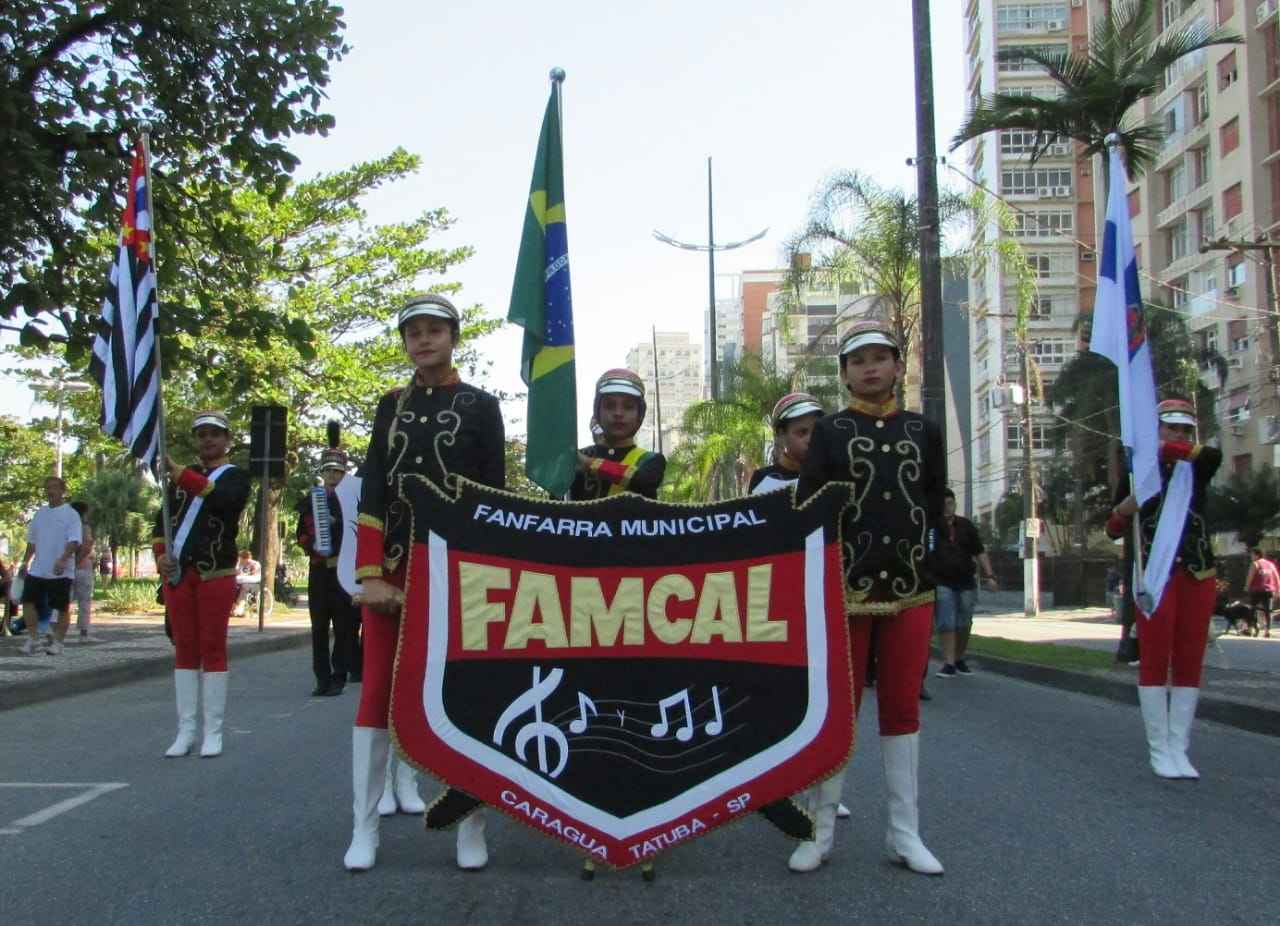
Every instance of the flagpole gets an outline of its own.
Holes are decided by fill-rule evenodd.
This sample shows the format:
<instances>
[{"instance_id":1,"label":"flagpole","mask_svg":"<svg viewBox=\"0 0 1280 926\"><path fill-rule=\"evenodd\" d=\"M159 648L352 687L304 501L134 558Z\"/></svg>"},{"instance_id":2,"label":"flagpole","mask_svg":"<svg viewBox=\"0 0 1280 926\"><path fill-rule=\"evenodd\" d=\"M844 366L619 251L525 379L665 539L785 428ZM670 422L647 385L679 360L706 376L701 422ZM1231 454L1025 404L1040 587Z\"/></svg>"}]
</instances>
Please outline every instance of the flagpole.
<instances>
[{"instance_id":1,"label":"flagpole","mask_svg":"<svg viewBox=\"0 0 1280 926\"><path fill-rule=\"evenodd\" d=\"M563 177L563 118L562 87L566 77L566 71L560 67L553 67L549 72L556 103L556 118L560 147L561 168ZM573 428L574 440L568 451L572 459L576 459L577 450L576 435L576 396L573 410L575 411Z\"/></svg>"},{"instance_id":2,"label":"flagpole","mask_svg":"<svg viewBox=\"0 0 1280 926\"><path fill-rule=\"evenodd\" d=\"M155 282L155 296L156 312L153 330L156 385L157 420L157 453L162 495L162 522L165 555L169 556L173 551L173 528L170 501L166 422L163 399L161 355L159 327L160 309L158 264L156 258L156 214L154 206L151 165L150 134L152 127L150 122L144 121L140 125L144 164L147 212L150 223L148 246ZM172 584L177 585L173 572L164 578Z\"/></svg>"}]
</instances>

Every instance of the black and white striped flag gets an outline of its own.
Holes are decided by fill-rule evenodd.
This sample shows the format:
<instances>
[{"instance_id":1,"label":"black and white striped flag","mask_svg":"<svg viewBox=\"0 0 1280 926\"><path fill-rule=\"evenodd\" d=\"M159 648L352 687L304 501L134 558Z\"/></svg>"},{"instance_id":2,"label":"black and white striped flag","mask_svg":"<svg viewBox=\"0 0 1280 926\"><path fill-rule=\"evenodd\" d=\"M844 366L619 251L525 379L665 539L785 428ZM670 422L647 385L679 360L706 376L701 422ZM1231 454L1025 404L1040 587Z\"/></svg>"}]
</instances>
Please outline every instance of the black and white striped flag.
<instances>
[{"instance_id":1,"label":"black and white striped flag","mask_svg":"<svg viewBox=\"0 0 1280 926\"><path fill-rule=\"evenodd\" d=\"M150 200L143 152L140 145L134 156L117 257L111 269L89 367L90 374L102 389L102 430L122 441L133 455L155 470L159 435L159 384L156 331L158 311L155 288L155 272L151 252Z\"/></svg>"}]
</instances>

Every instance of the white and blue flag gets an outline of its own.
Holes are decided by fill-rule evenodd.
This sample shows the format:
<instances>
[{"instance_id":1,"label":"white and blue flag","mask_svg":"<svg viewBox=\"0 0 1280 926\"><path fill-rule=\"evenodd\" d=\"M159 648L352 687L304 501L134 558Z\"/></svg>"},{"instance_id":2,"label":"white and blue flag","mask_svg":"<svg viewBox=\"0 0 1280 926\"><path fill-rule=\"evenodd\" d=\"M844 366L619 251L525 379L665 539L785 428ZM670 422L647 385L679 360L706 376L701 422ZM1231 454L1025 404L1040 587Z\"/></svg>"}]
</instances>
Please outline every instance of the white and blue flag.
<instances>
[{"instance_id":1,"label":"white and blue flag","mask_svg":"<svg viewBox=\"0 0 1280 926\"><path fill-rule=\"evenodd\" d=\"M1103 244L1089 349L1110 359L1118 369L1121 438L1130 462L1134 495L1140 505L1161 491L1157 402L1150 344L1148 340L1126 193L1127 177L1117 145L1110 147L1110 185Z\"/></svg>"}]
</instances>

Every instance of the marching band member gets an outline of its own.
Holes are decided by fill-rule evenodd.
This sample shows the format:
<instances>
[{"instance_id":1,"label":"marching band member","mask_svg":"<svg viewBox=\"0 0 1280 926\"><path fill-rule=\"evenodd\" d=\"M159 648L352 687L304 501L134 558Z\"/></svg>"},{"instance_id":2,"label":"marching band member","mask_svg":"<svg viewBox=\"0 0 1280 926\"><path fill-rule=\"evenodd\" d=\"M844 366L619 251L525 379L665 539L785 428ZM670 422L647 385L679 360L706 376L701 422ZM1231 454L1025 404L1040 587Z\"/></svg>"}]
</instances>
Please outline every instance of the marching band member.
<instances>
[{"instance_id":1,"label":"marching band member","mask_svg":"<svg viewBox=\"0 0 1280 926\"><path fill-rule=\"evenodd\" d=\"M850 326L839 347L840 377L851 395L848 408L817 421L799 479L798 496L805 499L828 481L852 482L855 502L844 512L842 528L853 667L866 666L875 622L879 730L888 798L887 852L890 858L921 874L942 874L943 867L918 837L919 693L927 664L935 595L933 582L921 568L931 545L930 528L942 514L945 467L940 428L919 414L897 409L894 390L905 369L893 332L882 321L868 320ZM799 844L788 863L793 871L815 871L827 858L834 842L834 821L844 776L844 770L817 785L815 840ZM854 671L855 713L860 705L864 679L861 671Z\"/></svg>"},{"instance_id":2,"label":"marching band member","mask_svg":"<svg viewBox=\"0 0 1280 926\"><path fill-rule=\"evenodd\" d=\"M634 372L623 367L605 371L597 381L592 425L601 428L597 441L578 452L578 472L571 486L569 496L570 500L591 500L628 491L656 500L659 487L665 474L666 460L662 454L645 450L635 445L634 438L644 420L646 409L644 381Z\"/></svg>"},{"instance_id":3,"label":"marching band member","mask_svg":"<svg viewBox=\"0 0 1280 926\"><path fill-rule=\"evenodd\" d=\"M172 551L165 550L161 514L157 514L153 542L158 570L166 580L162 586L175 649L175 686L178 720L178 734L164 756L177 757L189 754L195 739L197 702L203 700L203 737L200 756L214 757L222 753L222 730L227 692L227 628L236 596L237 533L240 517L250 495L250 473L227 462L231 436L227 416L214 410L196 413L192 426L200 463L183 468L168 459L170 504L175 532Z\"/></svg>"},{"instance_id":4,"label":"marching band member","mask_svg":"<svg viewBox=\"0 0 1280 926\"><path fill-rule=\"evenodd\" d=\"M775 405L771 414L771 422L775 435L776 462L756 470L749 479L748 491L753 495L790 487L796 484L802 466L807 458L810 439L817 422L824 413L820 401L808 393L797 392L784 395ZM843 802L837 804L837 818L847 819L851 812ZM801 798L807 805L816 795L816 789L809 789Z\"/></svg>"},{"instance_id":5,"label":"marching band member","mask_svg":"<svg viewBox=\"0 0 1280 926\"><path fill-rule=\"evenodd\" d=\"M1216 566L1205 509L1208 485L1222 462L1221 450L1197 444L1195 406L1182 398L1169 398L1158 404L1162 491L1139 508L1133 495L1121 490L1125 496L1113 510L1106 527L1108 535L1115 539L1128 534L1134 513L1138 515L1145 564L1154 556L1172 555L1171 572L1153 614L1138 613L1139 665L1138 692L1153 772L1159 777L1193 779L1200 777L1186 755L1197 704L1208 631L1216 596ZM1180 529L1160 545L1157 526L1163 513L1181 520Z\"/></svg>"},{"instance_id":6,"label":"marching band member","mask_svg":"<svg viewBox=\"0 0 1280 926\"><path fill-rule=\"evenodd\" d=\"M405 474L421 474L446 491L457 491L460 477L497 488L505 488L505 430L497 398L461 381L452 359L460 334L460 313L447 298L434 294L413 298L400 310L398 324L405 351L416 370L407 385L382 396L376 409L364 474L357 533L357 578L361 579L364 659L361 695L353 733L353 837L343 863L348 870L366 870L374 866L378 841L378 802L383 791L389 748L388 715L407 554L411 544L408 506L398 499L398 478ZM464 869L479 869L487 864L483 809L478 809L460 823L457 838L457 864Z\"/></svg>"},{"instance_id":7,"label":"marching band member","mask_svg":"<svg viewBox=\"0 0 1280 926\"><path fill-rule=\"evenodd\" d=\"M343 536L343 520L340 502L335 490L347 474L347 454L340 448L337 422L329 422L329 447L321 454L320 473L326 494L331 544L328 553L316 553L317 530L311 493L304 496L296 507L299 515L296 541L308 555L308 606L312 632L312 658L316 684L312 697L336 696L344 690L354 653L358 610L338 581L337 564ZM330 625L333 629L333 645L330 651Z\"/></svg>"},{"instance_id":8,"label":"marching band member","mask_svg":"<svg viewBox=\"0 0 1280 926\"><path fill-rule=\"evenodd\" d=\"M645 385L640 376L627 368L609 369L597 380L591 425L593 444L578 451L578 472L570 488L569 499L577 501L592 500L631 491L655 501L665 472L666 460L662 454L645 450L635 445L634 438L643 423L646 412ZM641 868L643 880L652 881L657 877L653 863L645 862ZM592 880L596 866L591 860L584 860L582 879Z\"/></svg>"}]
</instances>

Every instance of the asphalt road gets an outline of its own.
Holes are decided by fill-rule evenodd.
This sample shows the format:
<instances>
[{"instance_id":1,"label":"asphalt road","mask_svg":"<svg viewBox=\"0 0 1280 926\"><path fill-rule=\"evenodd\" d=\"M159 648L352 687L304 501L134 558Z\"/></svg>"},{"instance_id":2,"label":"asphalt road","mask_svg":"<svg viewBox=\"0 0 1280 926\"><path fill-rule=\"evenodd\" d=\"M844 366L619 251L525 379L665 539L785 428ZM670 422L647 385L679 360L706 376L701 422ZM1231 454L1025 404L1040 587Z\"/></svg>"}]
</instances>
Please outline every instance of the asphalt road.
<instances>
[{"instance_id":1,"label":"asphalt road","mask_svg":"<svg viewBox=\"0 0 1280 926\"><path fill-rule=\"evenodd\" d=\"M1136 708L988 675L930 683L936 699L925 706L922 781L923 835L948 870L940 879L915 875L882 860L883 792L872 702L863 707L868 724L844 792L854 819L838 824L836 853L822 870L806 876L791 875L784 864L793 845L757 817L727 828L660 859L658 882L645 885L636 872L601 873L593 884L579 881L577 856L506 819L490 818L490 869L466 874L454 868L452 834L425 833L416 817L384 821L378 867L354 876L340 867L350 830L349 731L356 698L310 700L308 654L300 650L245 659L233 665L226 751L220 759L161 760L174 726L170 683L154 680L0 713L0 848L6 862L0 884L0 920L7 924L212 923L609 923L1068 923L1253 923L1274 921L1279 907L1280 812L1276 804L1280 747L1276 740L1223 727L1199 725L1192 754L1204 777L1199 783L1159 781L1148 770ZM74 788L35 788L31 782L75 784ZM59 814L57 804L85 799Z\"/></svg>"}]
</instances>

